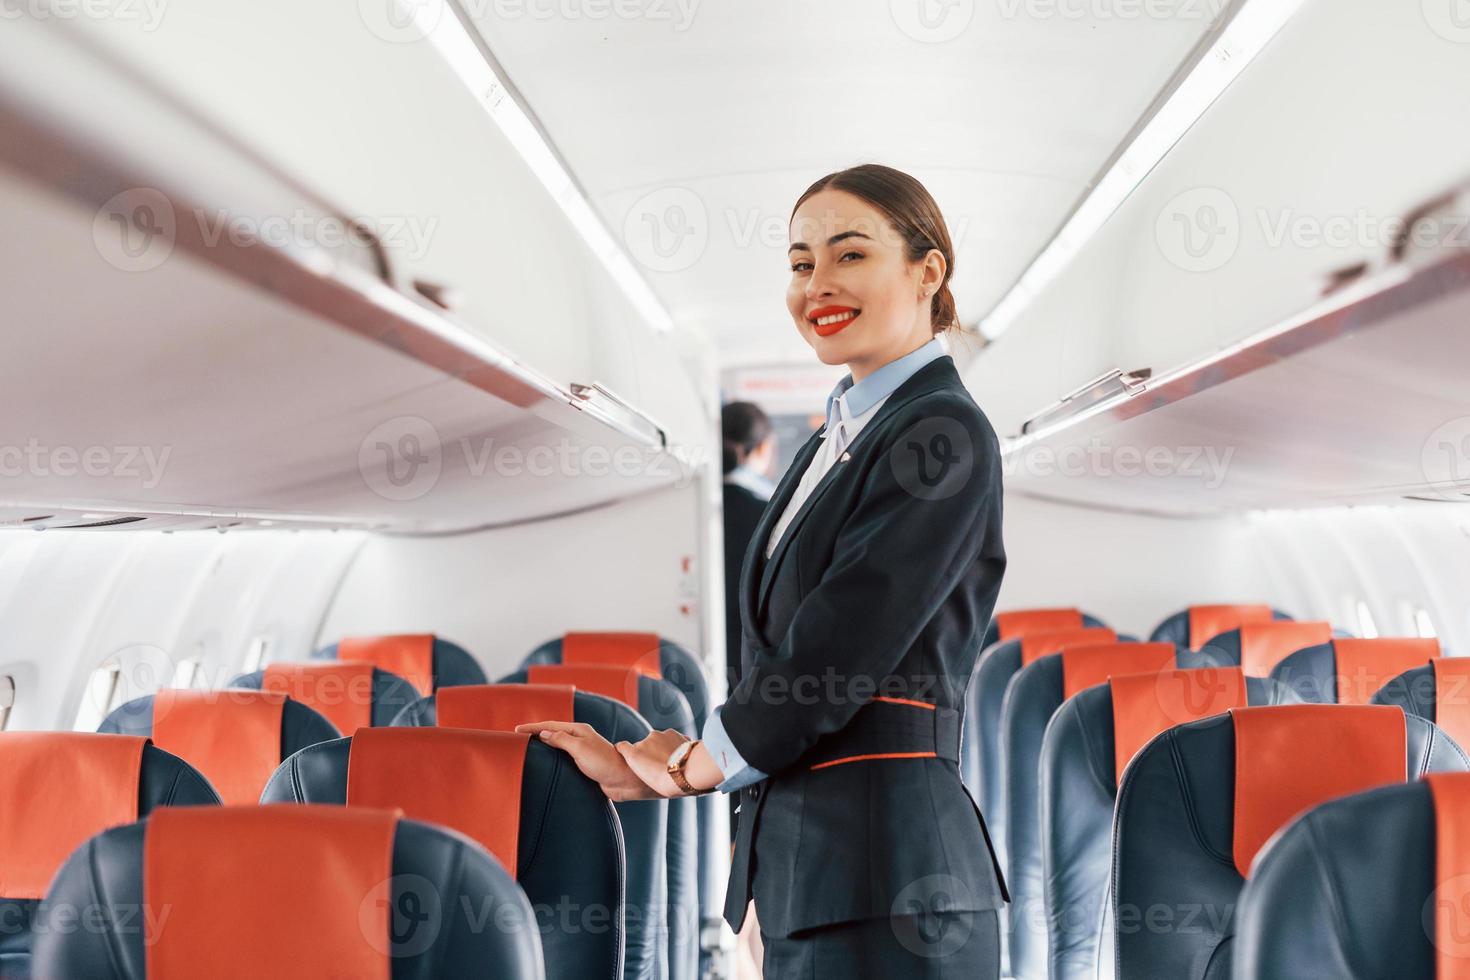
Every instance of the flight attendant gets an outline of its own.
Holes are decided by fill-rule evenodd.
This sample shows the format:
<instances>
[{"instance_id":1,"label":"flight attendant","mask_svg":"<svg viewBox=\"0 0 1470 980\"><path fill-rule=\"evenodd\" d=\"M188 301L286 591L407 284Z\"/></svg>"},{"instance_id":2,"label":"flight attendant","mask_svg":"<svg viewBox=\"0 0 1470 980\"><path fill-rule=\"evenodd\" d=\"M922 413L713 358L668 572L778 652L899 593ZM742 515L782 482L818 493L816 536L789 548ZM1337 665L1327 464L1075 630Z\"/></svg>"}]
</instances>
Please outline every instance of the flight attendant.
<instances>
[{"instance_id":1,"label":"flight attendant","mask_svg":"<svg viewBox=\"0 0 1470 980\"><path fill-rule=\"evenodd\" d=\"M670 730L613 746L582 724L548 722L523 727L563 750L616 801L719 791L739 794L741 807L724 917L738 933L752 896L763 939L765 978L995 978L1000 974L997 911L1007 898L983 819L961 782L957 764L962 700L1006 567L1001 532L1001 461L994 431L965 388L938 335L957 321L949 284L955 262L951 240L937 204L917 180L892 168L867 164L823 176L798 199L790 220L788 308L796 329L822 362L850 369L828 399L826 424L807 441L776 488L743 561L739 593L742 629L742 680L693 742Z\"/></svg>"}]
</instances>

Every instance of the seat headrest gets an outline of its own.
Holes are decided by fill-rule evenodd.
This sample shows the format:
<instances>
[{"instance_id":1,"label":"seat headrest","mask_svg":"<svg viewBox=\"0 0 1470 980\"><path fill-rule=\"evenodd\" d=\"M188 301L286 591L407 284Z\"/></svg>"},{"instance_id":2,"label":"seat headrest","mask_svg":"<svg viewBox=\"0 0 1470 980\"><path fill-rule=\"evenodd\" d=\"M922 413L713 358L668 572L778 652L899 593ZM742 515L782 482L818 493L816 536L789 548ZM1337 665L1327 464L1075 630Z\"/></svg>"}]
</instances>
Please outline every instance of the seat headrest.
<instances>
[{"instance_id":1,"label":"seat headrest","mask_svg":"<svg viewBox=\"0 0 1470 980\"><path fill-rule=\"evenodd\" d=\"M1094 645L1117 642L1117 635L1112 629L1101 627L1086 627L1071 629L1032 632L1020 637L1021 667L1028 666L1042 657L1061 652L1071 647Z\"/></svg>"},{"instance_id":2,"label":"seat headrest","mask_svg":"<svg viewBox=\"0 0 1470 980\"><path fill-rule=\"evenodd\" d=\"M1188 625L1188 646L1197 650L1214 637L1249 624L1270 623L1273 619L1272 607L1264 604L1222 604L1190 606L1187 611Z\"/></svg>"},{"instance_id":3,"label":"seat headrest","mask_svg":"<svg viewBox=\"0 0 1470 980\"><path fill-rule=\"evenodd\" d=\"M294 662L272 663L264 669L260 684L262 690L282 694L306 704L326 716L343 734L350 734L360 728L371 727L373 720L374 690L374 665L361 662L337 661L305 663Z\"/></svg>"},{"instance_id":4,"label":"seat headrest","mask_svg":"<svg viewBox=\"0 0 1470 980\"><path fill-rule=\"evenodd\" d=\"M484 684L442 689L435 697L438 727L492 731L513 732L518 725L539 721L574 721L575 688L570 685L536 684Z\"/></svg>"},{"instance_id":5,"label":"seat headrest","mask_svg":"<svg viewBox=\"0 0 1470 980\"><path fill-rule=\"evenodd\" d=\"M1442 773L1427 775L1435 817L1435 891L1426 904L1434 907L1433 938L1437 961L1436 980L1470 980L1470 773Z\"/></svg>"},{"instance_id":6,"label":"seat headrest","mask_svg":"<svg viewBox=\"0 0 1470 980\"><path fill-rule=\"evenodd\" d=\"M59 866L77 846L104 829L133 822L138 818L142 759L148 739L134 736L81 733L17 732L0 734L0 897L41 899Z\"/></svg>"},{"instance_id":7,"label":"seat headrest","mask_svg":"<svg viewBox=\"0 0 1470 980\"><path fill-rule=\"evenodd\" d=\"M1089 687L1106 682L1111 676L1124 674L1153 673L1173 668L1175 664L1176 650L1174 644L1157 642L1143 643L1114 643L1064 647L1061 652L1064 700Z\"/></svg>"},{"instance_id":8,"label":"seat headrest","mask_svg":"<svg viewBox=\"0 0 1470 980\"><path fill-rule=\"evenodd\" d=\"M1111 677L1109 681L1113 716L1116 781L1121 783L1126 766L1148 742L1164 731L1175 726L1248 705L1248 689L1243 671L1238 668L1198 668L1185 670L1178 669Z\"/></svg>"},{"instance_id":9,"label":"seat headrest","mask_svg":"<svg viewBox=\"0 0 1470 980\"><path fill-rule=\"evenodd\" d=\"M152 737L156 745L186 760L205 775L226 804L257 804L264 785L281 761L282 721L287 698L283 693L243 689L204 691L165 689L154 695Z\"/></svg>"},{"instance_id":10,"label":"seat headrest","mask_svg":"<svg viewBox=\"0 0 1470 980\"><path fill-rule=\"evenodd\" d=\"M993 618L997 628L997 639L1003 641L1024 637L1033 633L1081 629L1085 626L1081 610L1074 608L1037 608L996 613Z\"/></svg>"},{"instance_id":11,"label":"seat headrest","mask_svg":"<svg viewBox=\"0 0 1470 980\"><path fill-rule=\"evenodd\" d=\"M339 641L336 648L337 660L367 663L406 679L422 697L433 693L435 685L434 654L434 634L402 634L367 637L347 637Z\"/></svg>"},{"instance_id":12,"label":"seat headrest","mask_svg":"<svg viewBox=\"0 0 1470 980\"><path fill-rule=\"evenodd\" d=\"M658 634L642 632L568 632L563 635L561 653L562 663L569 665L606 665L635 668L649 677L662 679L661 642Z\"/></svg>"},{"instance_id":13,"label":"seat headrest","mask_svg":"<svg viewBox=\"0 0 1470 980\"><path fill-rule=\"evenodd\" d=\"M1328 622L1296 622L1274 621L1267 623L1246 624L1239 628L1240 644L1240 665L1248 677L1269 677L1273 668L1283 659L1298 650L1329 642L1332 638L1332 628Z\"/></svg>"},{"instance_id":14,"label":"seat headrest","mask_svg":"<svg viewBox=\"0 0 1470 980\"><path fill-rule=\"evenodd\" d=\"M1235 747L1235 812L1233 856L1237 870L1246 878L1256 855L1273 834L1301 812L1330 799L1407 779L1407 737L1403 711L1385 706L1295 705L1232 709Z\"/></svg>"},{"instance_id":15,"label":"seat headrest","mask_svg":"<svg viewBox=\"0 0 1470 980\"><path fill-rule=\"evenodd\" d=\"M1337 700L1339 704L1368 705L1374 694L1393 678L1413 668L1426 665L1439 658L1441 653L1439 641L1433 638L1375 638L1371 639L1336 639L1331 641L1335 653Z\"/></svg>"},{"instance_id":16,"label":"seat headrest","mask_svg":"<svg viewBox=\"0 0 1470 980\"><path fill-rule=\"evenodd\" d=\"M540 977L542 956L532 908L520 890L490 856L463 836L388 812L334 805L166 809L148 819L92 837L65 863L47 895L46 907L72 912L38 933L32 975L39 977L86 977L90 980L172 980L205 976L227 980L267 977L291 980L325 977L423 978L433 976ZM76 928L75 909L87 909L86 928Z\"/></svg>"},{"instance_id":17,"label":"seat headrest","mask_svg":"<svg viewBox=\"0 0 1470 980\"><path fill-rule=\"evenodd\" d=\"M530 684L561 685L611 698L637 710L640 702L640 678L648 676L636 668L601 665L533 664L527 668L527 679Z\"/></svg>"}]
</instances>

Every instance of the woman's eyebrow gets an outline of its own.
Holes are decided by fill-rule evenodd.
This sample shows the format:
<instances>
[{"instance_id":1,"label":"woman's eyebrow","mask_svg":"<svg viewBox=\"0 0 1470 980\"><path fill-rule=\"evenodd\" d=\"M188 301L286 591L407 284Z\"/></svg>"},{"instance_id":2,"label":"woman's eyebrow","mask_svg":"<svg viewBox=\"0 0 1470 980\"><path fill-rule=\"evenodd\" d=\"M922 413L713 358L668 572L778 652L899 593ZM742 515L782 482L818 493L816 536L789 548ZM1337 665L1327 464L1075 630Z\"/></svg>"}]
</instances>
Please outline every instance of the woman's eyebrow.
<instances>
[{"instance_id":1,"label":"woman's eyebrow","mask_svg":"<svg viewBox=\"0 0 1470 980\"><path fill-rule=\"evenodd\" d=\"M847 231L834 235L827 240L827 245L830 246L848 238L861 238L867 240L871 240L868 236L858 231ZM797 242L788 247L788 253L797 250L803 250L810 251L810 247L806 244L802 242Z\"/></svg>"}]
</instances>

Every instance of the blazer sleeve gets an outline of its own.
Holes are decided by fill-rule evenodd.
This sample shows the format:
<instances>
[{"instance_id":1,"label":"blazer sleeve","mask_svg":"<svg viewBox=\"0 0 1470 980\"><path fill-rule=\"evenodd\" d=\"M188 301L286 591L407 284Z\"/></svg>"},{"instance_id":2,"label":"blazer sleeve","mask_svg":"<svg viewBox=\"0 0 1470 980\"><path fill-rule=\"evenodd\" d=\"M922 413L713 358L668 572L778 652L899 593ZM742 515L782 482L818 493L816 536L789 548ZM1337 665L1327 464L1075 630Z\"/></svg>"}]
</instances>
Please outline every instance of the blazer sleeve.
<instances>
[{"instance_id":1,"label":"blazer sleeve","mask_svg":"<svg viewBox=\"0 0 1470 980\"><path fill-rule=\"evenodd\" d=\"M989 535L998 534L1001 515L1001 469L998 442L986 418L966 395L921 398L891 430L872 464L857 503L836 535L832 561L818 583L803 597L779 646L757 658L721 710L725 731L742 757L762 772L775 774L794 763L824 735L841 730L900 662L979 557Z\"/></svg>"}]
</instances>

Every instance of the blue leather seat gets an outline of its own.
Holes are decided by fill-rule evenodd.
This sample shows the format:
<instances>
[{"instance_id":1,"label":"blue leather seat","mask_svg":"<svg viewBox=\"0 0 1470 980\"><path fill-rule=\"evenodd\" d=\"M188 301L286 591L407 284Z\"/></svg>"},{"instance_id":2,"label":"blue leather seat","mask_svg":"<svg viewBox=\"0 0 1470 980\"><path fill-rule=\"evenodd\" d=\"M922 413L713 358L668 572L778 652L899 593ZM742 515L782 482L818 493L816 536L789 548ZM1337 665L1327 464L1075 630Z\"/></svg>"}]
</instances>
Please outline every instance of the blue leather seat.
<instances>
[{"instance_id":1,"label":"blue leather seat","mask_svg":"<svg viewBox=\"0 0 1470 980\"><path fill-rule=\"evenodd\" d=\"M1284 658L1271 672L1271 677L1294 688L1301 700L1312 703L1366 704L1387 683L1408 669L1427 665L1441 654L1438 640L1413 638L1376 638L1372 639L1338 639L1298 650Z\"/></svg>"},{"instance_id":2,"label":"blue leather seat","mask_svg":"<svg viewBox=\"0 0 1470 980\"><path fill-rule=\"evenodd\" d=\"M667 832L669 800L614 802L622 830L627 875L625 900L628 916L623 976L630 978L667 976L669 955L668 906ZM651 732L650 726L635 710L614 699L578 690L572 696L572 716L566 720L587 724L608 741L638 741ZM407 707L394 721L395 726L434 727L438 724L438 695L431 695ZM487 730L514 730L514 723L502 728L499 719L459 718L454 725ZM486 686L465 685L458 695L473 698L477 693L500 687L529 692L536 688L522 684ZM506 720L517 723L560 718L530 717L538 712L505 712Z\"/></svg>"},{"instance_id":3,"label":"blue leather seat","mask_svg":"<svg viewBox=\"0 0 1470 980\"><path fill-rule=\"evenodd\" d=\"M431 664L432 690L447 686L455 686L487 683L487 679L483 669L471 654L461 646L437 636L431 636ZM316 650L311 655L312 659L334 660L339 658L340 642Z\"/></svg>"},{"instance_id":4,"label":"blue leather seat","mask_svg":"<svg viewBox=\"0 0 1470 980\"><path fill-rule=\"evenodd\" d=\"M1119 638L1110 628L1089 626L1079 630L1052 631L1000 641L982 652L966 692L966 708L963 719L960 769L962 778L982 809L1002 871L1009 881L1011 874L1006 848L1007 822L1002 745L1003 705L1009 683L1023 665L1066 646L1070 637L1072 643L1112 642ZM1054 645L1048 638L1058 638Z\"/></svg>"},{"instance_id":5,"label":"blue leather seat","mask_svg":"<svg viewBox=\"0 0 1470 980\"><path fill-rule=\"evenodd\" d=\"M1175 724L1206 717L1239 704L1254 706L1296 703L1293 691L1268 679L1244 678L1237 668L1226 668L1235 678L1220 677L1221 669L1172 671L1159 675L1146 695L1138 687L1142 681L1125 678L1086 689L1064 702L1052 717L1044 735L1040 760L1040 828L1046 928L1048 935L1048 976L1053 980L1092 980L1113 975L1112 956L1098 961L1112 863L1111 832L1119 776L1130 760L1116 756L1120 724L1127 743L1139 748L1147 737ZM1148 712L1135 709L1141 694ZM1115 703L1115 687L1123 691Z\"/></svg>"},{"instance_id":6,"label":"blue leather seat","mask_svg":"<svg viewBox=\"0 0 1470 980\"><path fill-rule=\"evenodd\" d=\"M726 868L728 864L730 837L721 830L722 812L728 809L720 794L706 794L695 799L693 807L697 822L696 891L702 929L695 939L700 959L699 974L708 972L711 954L718 946L722 921ZM690 651L665 637L656 637L656 653L648 652L648 666L657 666L662 679L671 684L684 696L692 718L692 728L686 733L696 738L703 728L713 707L707 679L699 661ZM544 642L525 658L522 667L563 662L564 635ZM640 710L655 728L674 727L684 732L678 725L661 725L649 712ZM673 980L680 980L682 973L673 972ZM677 822L682 818L671 813L671 821Z\"/></svg>"},{"instance_id":7,"label":"blue leather seat","mask_svg":"<svg viewBox=\"0 0 1470 980\"><path fill-rule=\"evenodd\" d=\"M400 818L394 828L383 899L389 909L386 934L367 940L386 957L393 980L439 980L495 977L510 980L545 980L533 910L517 885L485 851L460 834L426 823ZM148 875L156 873L146 857L150 821L142 821L94 836L66 862L47 895L49 907L94 910L103 928L53 929L36 942L35 977L99 980L147 980L150 954L140 909L161 924L157 937L168 937L167 921L148 908ZM269 921L273 942L250 942L247 949L220 950L202 956L191 976L220 976L227 957L234 969L230 976L290 976L290 946L322 942L309 926L283 911L283 898L276 893L267 911L249 909L237 890L223 887L200 897L206 908L171 907L170 915L233 921L248 915ZM298 859L287 869L271 847L252 847L233 838L221 824L221 832L203 839L207 846L170 849L166 858L195 867L233 866L238 877L265 872L318 879L336 870L325 860L320 867ZM352 895L337 908L310 909L311 914L328 916L361 934L361 910L373 897ZM325 850L337 826L300 807L306 822L292 821L292 833L316 838ZM233 817L235 808L222 808L210 816ZM485 915L493 916L493 927L486 928Z\"/></svg>"},{"instance_id":8,"label":"blue leather seat","mask_svg":"<svg viewBox=\"0 0 1470 980\"><path fill-rule=\"evenodd\" d=\"M1197 656L1191 651L1180 651L1170 643L1115 643L1069 648L1059 653L1043 656L1019 670L1010 681L1002 706L1001 760L1005 789L1006 874L1011 896L1007 925L1010 975L1025 980L1047 976L1047 926L1043 911L1044 901L1040 779L1043 736L1052 717L1072 693L1106 680L1112 673L1127 674L1193 666Z\"/></svg>"},{"instance_id":9,"label":"blue leather seat","mask_svg":"<svg viewBox=\"0 0 1470 980\"><path fill-rule=\"evenodd\" d=\"M404 679L384 670L373 668L370 689L370 701L369 710L371 727L382 727L390 725L397 714L420 697L418 691ZM239 676L230 681L228 686L262 690L266 670L262 669ZM333 704L320 702L293 692L291 696L293 700L298 700L329 718L333 717ZM343 725L337 724L338 729L351 734Z\"/></svg>"},{"instance_id":10,"label":"blue leather seat","mask_svg":"<svg viewBox=\"0 0 1470 980\"><path fill-rule=\"evenodd\" d=\"M1463 771L1470 767L1465 754L1431 724L1386 706L1290 705L1242 709L1172 728L1149 743L1127 768L1119 791L1114 821L1111 933L1117 974L1123 980L1214 980L1231 976L1236 922L1232 917L1253 858L1269 835L1304 810L1334 797L1417 778L1427 772Z\"/></svg>"},{"instance_id":11,"label":"blue leather seat","mask_svg":"<svg viewBox=\"0 0 1470 980\"><path fill-rule=\"evenodd\" d=\"M43 759L60 784L49 789L23 785L8 786L0 796L0 808L19 808L37 821L32 828L44 839L52 832L47 819L51 807L64 808L69 813L68 823L75 825L80 797L94 787L74 785L76 778L97 775L97 771L77 756L88 753L91 740L117 737L69 733L0 733L0 771L15 778L18 765L11 756L18 744L29 741L33 759ZM119 822L128 823L163 806L217 805L220 799L202 775L181 759L139 739L129 739L137 750L127 763L129 769L106 772L122 786L136 782L136 805ZM30 977L31 951L39 923L45 880L43 876L34 889L18 895L9 886L0 899L0 979ZM31 855L47 845L44 840L10 838L0 848L0 866L8 862L5 853ZM19 876L6 867L0 875L11 886ZM83 976L87 974L37 973L37 976ZM60 860L43 870L47 876L61 864ZM8 827L24 826L24 822L6 820ZM96 831L106 828L105 820L96 825Z\"/></svg>"},{"instance_id":12,"label":"blue leather seat","mask_svg":"<svg viewBox=\"0 0 1470 980\"><path fill-rule=\"evenodd\" d=\"M1440 867L1438 839L1447 832L1462 839L1470 827L1470 809L1463 806L1467 775L1457 773L1381 788L1327 802L1311 810L1289 825L1261 856L1240 897L1235 976L1248 978L1331 977L1343 980L1436 980L1439 952L1460 958L1456 965L1462 972L1467 938L1461 930L1440 942L1440 914L1456 912L1459 927L1464 925L1466 889L1462 869Z\"/></svg>"},{"instance_id":13,"label":"blue leather seat","mask_svg":"<svg viewBox=\"0 0 1470 980\"><path fill-rule=\"evenodd\" d=\"M1188 607L1167 617L1154 628L1149 637L1151 641L1173 642L1179 647L1199 650L1220 634L1236 629L1245 622L1262 621L1291 621L1292 617L1284 612L1262 605L1237 605L1198 605Z\"/></svg>"},{"instance_id":14,"label":"blue leather seat","mask_svg":"<svg viewBox=\"0 0 1470 980\"><path fill-rule=\"evenodd\" d=\"M1325 622L1274 620L1270 623L1246 625L1215 636L1196 650L1217 666L1238 666L1243 668L1248 676L1267 677L1282 660L1299 650L1329 642L1334 637L1351 638L1347 632L1335 629Z\"/></svg>"},{"instance_id":15,"label":"blue leather seat","mask_svg":"<svg viewBox=\"0 0 1470 980\"><path fill-rule=\"evenodd\" d=\"M624 873L622 837L617 815L598 785L581 774L566 754L533 739L525 743L521 778L515 878L534 908L547 977L621 977L624 943L623 877ZM261 803L347 804L355 736L311 746L287 759L267 786ZM495 803L479 800L467 785L461 804L467 817L474 818L479 809ZM413 814L417 802L407 791L394 804ZM406 729L374 730L372 737L381 738ZM516 737L489 733L475 733L483 739L511 739ZM424 757L421 768L434 770L434 758ZM447 735L463 735L455 729L439 729ZM476 976L495 975L481 970Z\"/></svg>"},{"instance_id":16,"label":"blue leather seat","mask_svg":"<svg viewBox=\"0 0 1470 980\"><path fill-rule=\"evenodd\" d=\"M659 915L667 940L667 965L669 980L696 980L701 974L701 949L699 921L699 864L698 807L701 800L716 798L717 793L699 797L668 800L664 869L666 873L666 913ZM576 679L579 674L596 683L608 684L599 693L633 708L653 730L673 729L688 737L696 737L696 731L686 699L670 682L647 676L633 668L595 665L533 664L502 679L503 684L540 683L541 674L550 674L549 683L573 683L585 690L585 681Z\"/></svg>"}]
</instances>

